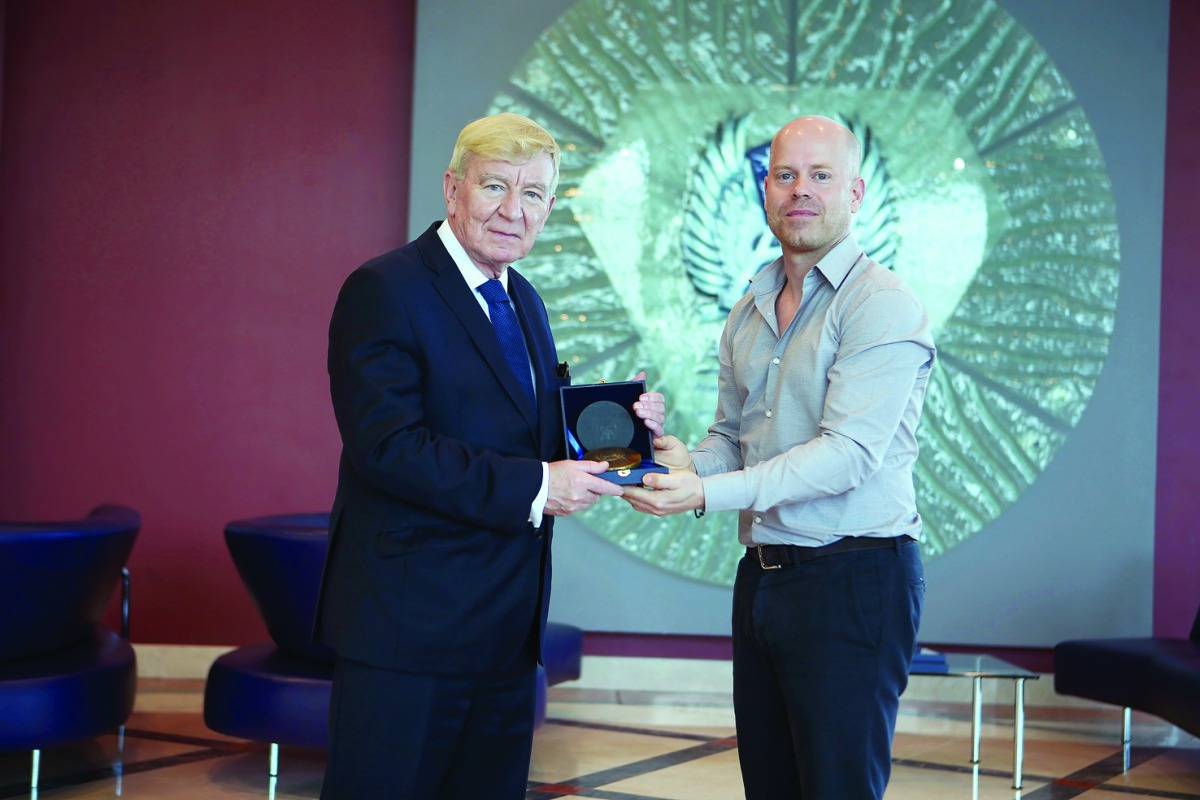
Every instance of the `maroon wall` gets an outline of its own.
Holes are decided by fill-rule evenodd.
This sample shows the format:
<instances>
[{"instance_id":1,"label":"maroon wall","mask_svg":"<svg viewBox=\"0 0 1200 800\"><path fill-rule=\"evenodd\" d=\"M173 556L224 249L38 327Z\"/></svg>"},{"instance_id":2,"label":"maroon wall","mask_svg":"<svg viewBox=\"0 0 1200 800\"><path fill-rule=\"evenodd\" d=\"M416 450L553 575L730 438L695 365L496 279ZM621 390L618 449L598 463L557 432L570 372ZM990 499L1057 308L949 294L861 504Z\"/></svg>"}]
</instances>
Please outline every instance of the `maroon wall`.
<instances>
[{"instance_id":1,"label":"maroon wall","mask_svg":"<svg viewBox=\"0 0 1200 800\"><path fill-rule=\"evenodd\" d=\"M221 529L229 519L272 513L327 510L332 501L338 446L324 372L325 327L340 280L364 259L404 241L415 0L359 0L345 4L316 0L207 0L203 2L42 0L7 3L0 225L0 518L70 518L111 500L140 510L145 524L130 565L134 578L135 641L232 645L265 637L225 549Z\"/></svg>"},{"instance_id":2,"label":"maroon wall","mask_svg":"<svg viewBox=\"0 0 1200 800\"><path fill-rule=\"evenodd\" d=\"M1154 604L1154 634L1185 637L1200 605L1200 375L1200 312L1200 225L1196 225L1200 210L1200 146L1196 145L1200 123L1200 29L1200 2L1171 2L1164 214L1157 472Z\"/></svg>"}]
</instances>

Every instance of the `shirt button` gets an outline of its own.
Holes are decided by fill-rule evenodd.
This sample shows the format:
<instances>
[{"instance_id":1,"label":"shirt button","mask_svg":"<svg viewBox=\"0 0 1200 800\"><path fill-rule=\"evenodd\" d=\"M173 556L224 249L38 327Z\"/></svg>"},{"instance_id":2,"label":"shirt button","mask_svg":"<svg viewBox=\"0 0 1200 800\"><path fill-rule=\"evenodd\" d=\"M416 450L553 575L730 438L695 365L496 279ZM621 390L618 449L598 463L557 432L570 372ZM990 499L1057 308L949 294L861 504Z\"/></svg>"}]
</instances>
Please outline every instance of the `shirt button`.
<instances>
[{"instance_id":1,"label":"shirt button","mask_svg":"<svg viewBox=\"0 0 1200 800\"><path fill-rule=\"evenodd\" d=\"M757 524L761 524L762 520L762 516L755 516L754 519L754 523Z\"/></svg>"},{"instance_id":2,"label":"shirt button","mask_svg":"<svg viewBox=\"0 0 1200 800\"><path fill-rule=\"evenodd\" d=\"M780 359L777 357L775 357L772 362L772 363L777 365L780 363Z\"/></svg>"},{"instance_id":3,"label":"shirt button","mask_svg":"<svg viewBox=\"0 0 1200 800\"><path fill-rule=\"evenodd\" d=\"M766 413L766 417L771 418L773 413L771 410L767 410Z\"/></svg>"}]
</instances>

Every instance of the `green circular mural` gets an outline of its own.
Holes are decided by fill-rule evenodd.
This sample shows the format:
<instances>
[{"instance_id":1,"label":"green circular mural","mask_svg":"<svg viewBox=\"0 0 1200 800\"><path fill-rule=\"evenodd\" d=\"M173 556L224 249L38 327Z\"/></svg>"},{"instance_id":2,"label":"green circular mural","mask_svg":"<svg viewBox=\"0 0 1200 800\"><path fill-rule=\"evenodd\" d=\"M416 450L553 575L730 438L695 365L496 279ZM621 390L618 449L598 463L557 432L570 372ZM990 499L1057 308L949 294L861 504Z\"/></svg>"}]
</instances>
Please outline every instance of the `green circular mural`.
<instances>
[{"instance_id":1,"label":"green circular mural","mask_svg":"<svg viewBox=\"0 0 1200 800\"><path fill-rule=\"evenodd\" d=\"M863 248L904 277L929 306L939 353L919 433L921 453L915 475L929 558L980 532L1039 477L1085 411L1106 356L1118 297L1119 245L1111 187L1096 139L1070 86L1030 35L991 0L694 2L581 0L554 22L527 53L490 109L522 112L546 124L565 149L557 204L534 251L520 266L546 299L561 357L571 361L575 383L627 379L641 368L669 401L668 429L693 446L711 424L716 404L716 346L728 307L744 292L748 276L778 255L759 198L761 161L773 132L796 115L815 113L842 119L863 140L866 198L854 230ZM649 518L611 501L576 517L590 530L655 565L702 582L731 585L737 557L735 514Z\"/></svg>"}]
</instances>

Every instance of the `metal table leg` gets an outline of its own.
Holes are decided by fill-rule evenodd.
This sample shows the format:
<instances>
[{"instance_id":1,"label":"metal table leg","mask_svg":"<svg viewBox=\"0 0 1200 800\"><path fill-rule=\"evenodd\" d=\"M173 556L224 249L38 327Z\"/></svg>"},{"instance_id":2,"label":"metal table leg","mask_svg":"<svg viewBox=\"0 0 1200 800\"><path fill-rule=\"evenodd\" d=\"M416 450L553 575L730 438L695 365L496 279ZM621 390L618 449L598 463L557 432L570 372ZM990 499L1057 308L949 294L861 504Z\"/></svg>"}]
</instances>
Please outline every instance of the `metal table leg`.
<instances>
[{"instance_id":1,"label":"metal table leg","mask_svg":"<svg viewBox=\"0 0 1200 800\"><path fill-rule=\"evenodd\" d=\"M982 710L982 677L976 676L972 678L972 730L971 763L980 763L980 745Z\"/></svg>"},{"instance_id":2,"label":"metal table leg","mask_svg":"<svg viewBox=\"0 0 1200 800\"><path fill-rule=\"evenodd\" d=\"M1131 752L1131 708L1126 706L1123 710L1122 745L1123 771L1128 772L1130 768Z\"/></svg>"},{"instance_id":3,"label":"metal table leg","mask_svg":"<svg viewBox=\"0 0 1200 800\"><path fill-rule=\"evenodd\" d=\"M1024 728L1025 719L1024 714L1024 678L1015 678L1014 683L1014 744L1013 789L1022 789L1023 760Z\"/></svg>"}]
</instances>

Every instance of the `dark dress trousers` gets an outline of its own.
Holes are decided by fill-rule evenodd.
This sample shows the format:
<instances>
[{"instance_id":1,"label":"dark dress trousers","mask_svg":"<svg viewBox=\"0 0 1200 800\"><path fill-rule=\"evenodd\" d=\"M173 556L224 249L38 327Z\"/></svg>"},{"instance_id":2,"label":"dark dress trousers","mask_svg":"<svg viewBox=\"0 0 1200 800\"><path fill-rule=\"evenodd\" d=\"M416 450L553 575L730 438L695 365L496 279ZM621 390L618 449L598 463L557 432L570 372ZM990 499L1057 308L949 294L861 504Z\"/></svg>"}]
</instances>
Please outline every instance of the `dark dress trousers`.
<instances>
[{"instance_id":1,"label":"dark dress trousers","mask_svg":"<svg viewBox=\"0 0 1200 800\"><path fill-rule=\"evenodd\" d=\"M518 781L523 796L533 718L533 680L549 603L551 517L536 530L527 519L542 479L542 462L563 457L556 354L544 305L530 284L510 267L508 291L524 333L534 373L538 407L534 412L503 354L489 320L438 237L436 223L413 242L364 264L347 278L338 297L330 325L328 362L333 406L343 445L315 636L336 650L339 662L330 717L334 740L322 797L408 797L400 786L419 770L431 774L413 778L413 797L507 797ZM482 747L460 791L430 784L443 761L461 773L453 752L471 752L472 726L502 716L493 709L477 715L468 708L480 689L513 702L509 715L528 728L514 738L515 755L502 748ZM395 706L421 694L415 710ZM462 713L463 719L445 724L444 715ZM394 724L411 712L418 723ZM404 753L419 753L418 761L406 763Z\"/></svg>"}]
</instances>

